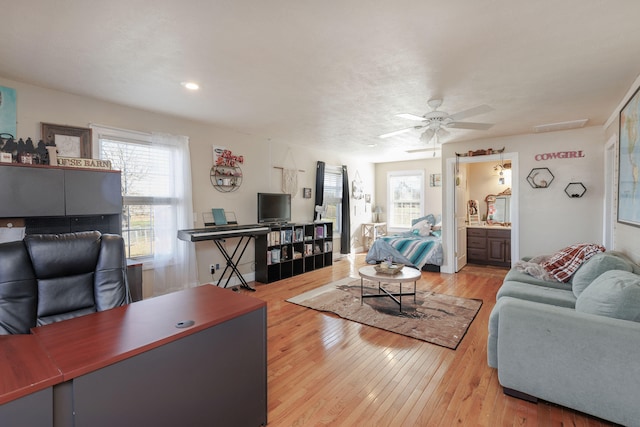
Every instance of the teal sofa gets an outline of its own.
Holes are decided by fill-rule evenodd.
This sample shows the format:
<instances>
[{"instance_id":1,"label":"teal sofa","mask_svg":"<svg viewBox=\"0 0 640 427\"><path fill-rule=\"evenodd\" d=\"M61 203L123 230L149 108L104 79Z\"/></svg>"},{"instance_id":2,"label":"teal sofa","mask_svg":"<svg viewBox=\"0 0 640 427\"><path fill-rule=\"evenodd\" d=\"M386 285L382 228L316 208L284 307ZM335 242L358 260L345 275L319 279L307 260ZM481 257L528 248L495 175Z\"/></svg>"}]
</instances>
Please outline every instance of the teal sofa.
<instances>
[{"instance_id":1,"label":"teal sofa","mask_svg":"<svg viewBox=\"0 0 640 427\"><path fill-rule=\"evenodd\" d=\"M533 401L540 399L627 426L640 426L640 268L621 252L603 252L584 262L567 283L537 279L512 267L497 294L497 300L490 316L487 356L489 366L497 369L499 380L506 394Z\"/></svg>"}]
</instances>

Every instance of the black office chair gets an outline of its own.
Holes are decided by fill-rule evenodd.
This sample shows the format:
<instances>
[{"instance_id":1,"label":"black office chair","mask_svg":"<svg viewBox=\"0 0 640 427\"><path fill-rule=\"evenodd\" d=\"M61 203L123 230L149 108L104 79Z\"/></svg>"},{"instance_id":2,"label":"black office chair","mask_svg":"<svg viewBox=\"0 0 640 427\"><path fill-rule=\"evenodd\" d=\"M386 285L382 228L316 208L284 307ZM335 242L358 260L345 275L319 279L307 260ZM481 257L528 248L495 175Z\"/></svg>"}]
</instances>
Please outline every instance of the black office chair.
<instances>
[{"instance_id":1,"label":"black office chair","mask_svg":"<svg viewBox=\"0 0 640 427\"><path fill-rule=\"evenodd\" d=\"M123 240L121 236L91 231L77 233L28 235L22 241L0 244L0 334L28 334L31 328L71 318L128 304L131 300L126 274L126 265Z\"/></svg>"}]
</instances>

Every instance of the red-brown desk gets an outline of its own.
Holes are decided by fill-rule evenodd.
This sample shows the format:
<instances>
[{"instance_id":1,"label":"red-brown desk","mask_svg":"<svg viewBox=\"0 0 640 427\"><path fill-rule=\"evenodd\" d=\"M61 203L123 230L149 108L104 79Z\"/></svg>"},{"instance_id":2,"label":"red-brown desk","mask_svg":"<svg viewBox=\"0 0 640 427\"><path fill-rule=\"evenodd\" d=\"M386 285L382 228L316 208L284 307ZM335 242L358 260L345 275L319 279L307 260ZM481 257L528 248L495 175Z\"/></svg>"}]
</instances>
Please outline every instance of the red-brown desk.
<instances>
[{"instance_id":1,"label":"red-brown desk","mask_svg":"<svg viewBox=\"0 0 640 427\"><path fill-rule=\"evenodd\" d=\"M199 287L141 301L126 306L32 329L33 334L61 374L61 382L53 386L53 426L112 426L116 425L191 426L266 426L267 399L266 352L266 302L209 285Z\"/></svg>"},{"instance_id":2,"label":"red-brown desk","mask_svg":"<svg viewBox=\"0 0 640 427\"><path fill-rule=\"evenodd\" d=\"M43 426L52 425L53 391L53 386L62 381L62 375L33 335L19 335L17 336L0 336L0 425L7 426Z\"/></svg>"}]
</instances>

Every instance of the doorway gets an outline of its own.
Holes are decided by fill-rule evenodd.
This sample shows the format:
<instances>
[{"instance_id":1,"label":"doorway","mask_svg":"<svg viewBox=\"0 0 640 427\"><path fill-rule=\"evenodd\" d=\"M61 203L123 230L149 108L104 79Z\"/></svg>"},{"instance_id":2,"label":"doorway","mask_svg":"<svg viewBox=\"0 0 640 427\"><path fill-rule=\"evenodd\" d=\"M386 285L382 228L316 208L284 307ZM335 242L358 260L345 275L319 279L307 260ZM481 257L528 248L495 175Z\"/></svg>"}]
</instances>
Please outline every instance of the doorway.
<instances>
[{"instance_id":1,"label":"doorway","mask_svg":"<svg viewBox=\"0 0 640 427\"><path fill-rule=\"evenodd\" d=\"M512 176L510 206L511 226L511 257L512 263L519 259L519 213L518 209L519 181L518 152L483 156L446 158L445 167L446 178L444 182L445 199L443 209L443 239L445 259L441 271L445 273L454 273L464 266L466 259L466 237L462 237L461 219L466 213L466 201L463 202L460 196L460 186L466 185L466 177L459 177L459 172L466 165L473 163L498 163L510 160ZM460 178L459 185L456 185L456 178Z\"/></svg>"},{"instance_id":2,"label":"doorway","mask_svg":"<svg viewBox=\"0 0 640 427\"><path fill-rule=\"evenodd\" d=\"M617 187L617 182L615 182L616 170L616 147L617 135L613 135L606 143L604 153L605 164L604 179L605 179L604 186L605 191L603 209L603 244L608 251L614 249L614 224L617 214L616 209L615 190Z\"/></svg>"}]
</instances>

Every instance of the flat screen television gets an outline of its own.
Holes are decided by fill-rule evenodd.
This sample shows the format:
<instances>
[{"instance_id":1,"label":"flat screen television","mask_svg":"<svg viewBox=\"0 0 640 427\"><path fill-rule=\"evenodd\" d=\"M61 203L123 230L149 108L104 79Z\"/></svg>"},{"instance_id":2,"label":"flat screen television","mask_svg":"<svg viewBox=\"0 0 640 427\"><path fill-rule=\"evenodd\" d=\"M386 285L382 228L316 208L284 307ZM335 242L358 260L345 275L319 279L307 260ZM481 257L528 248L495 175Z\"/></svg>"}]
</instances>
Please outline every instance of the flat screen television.
<instances>
[{"instance_id":1,"label":"flat screen television","mask_svg":"<svg viewBox=\"0 0 640 427\"><path fill-rule=\"evenodd\" d=\"M257 193L257 211L258 223L285 223L291 220L291 194L275 193Z\"/></svg>"}]
</instances>

